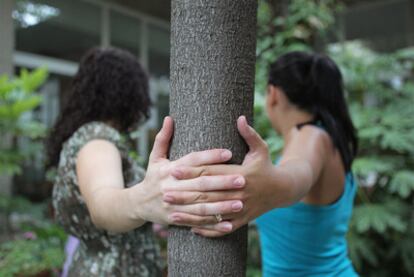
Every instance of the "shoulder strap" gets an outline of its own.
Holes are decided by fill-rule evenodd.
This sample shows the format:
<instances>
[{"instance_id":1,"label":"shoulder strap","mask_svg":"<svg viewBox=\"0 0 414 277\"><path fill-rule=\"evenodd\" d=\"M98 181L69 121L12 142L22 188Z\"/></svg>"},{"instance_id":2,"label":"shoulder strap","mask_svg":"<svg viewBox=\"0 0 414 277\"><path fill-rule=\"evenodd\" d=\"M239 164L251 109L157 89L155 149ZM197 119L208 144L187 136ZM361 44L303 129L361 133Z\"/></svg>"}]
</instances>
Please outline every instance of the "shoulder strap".
<instances>
[{"instance_id":1,"label":"shoulder strap","mask_svg":"<svg viewBox=\"0 0 414 277\"><path fill-rule=\"evenodd\" d=\"M307 125L310 125L319 126L319 123L321 123L317 120L312 120L310 121L309 121L297 124L296 126L299 131L302 127L303 127Z\"/></svg>"}]
</instances>

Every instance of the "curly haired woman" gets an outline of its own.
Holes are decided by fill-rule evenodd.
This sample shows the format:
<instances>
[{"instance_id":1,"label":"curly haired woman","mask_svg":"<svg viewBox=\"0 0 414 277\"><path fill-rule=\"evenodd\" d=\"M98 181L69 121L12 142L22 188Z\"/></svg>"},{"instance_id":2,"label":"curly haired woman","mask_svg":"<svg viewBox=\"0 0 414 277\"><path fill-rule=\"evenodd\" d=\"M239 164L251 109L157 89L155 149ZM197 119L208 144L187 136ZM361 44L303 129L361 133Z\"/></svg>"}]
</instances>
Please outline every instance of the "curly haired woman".
<instances>
[{"instance_id":1,"label":"curly haired woman","mask_svg":"<svg viewBox=\"0 0 414 277\"><path fill-rule=\"evenodd\" d=\"M81 240L68 271L68 276L161 276L159 251L148 222L167 224L177 222L177 218L185 215L187 219L185 225L196 226L211 224L215 230L224 232L232 229L232 225L229 221L217 222L215 215L233 213L242 210L242 201L224 195L213 202L205 203L200 199L181 205L171 205L163 202L166 192L196 192L209 194L216 190L238 189L244 185L244 178L239 174L223 176L211 176L186 180L179 180L172 175L179 175L180 167L192 167L225 162L231 158L231 152L224 149L217 149L189 154L178 160L171 162L167 159L168 145L173 132L172 118L166 117L161 130L157 135L146 172L134 163L129 155L128 145L122 135L133 129L141 122L149 117L150 101L147 76L139 63L131 54L115 48L105 49L94 48L82 58L70 93L47 143L49 162L49 166L57 166L57 176L53 192L53 201L57 219L67 232Z\"/></svg>"}]
</instances>

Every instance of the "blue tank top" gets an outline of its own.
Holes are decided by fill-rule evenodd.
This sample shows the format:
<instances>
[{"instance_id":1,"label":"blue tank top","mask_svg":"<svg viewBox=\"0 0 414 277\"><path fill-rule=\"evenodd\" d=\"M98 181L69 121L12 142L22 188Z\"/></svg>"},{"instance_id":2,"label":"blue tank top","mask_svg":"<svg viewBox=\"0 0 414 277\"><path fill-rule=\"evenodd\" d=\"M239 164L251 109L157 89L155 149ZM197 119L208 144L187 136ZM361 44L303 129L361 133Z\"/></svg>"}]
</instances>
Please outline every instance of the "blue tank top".
<instances>
[{"instance_id":1,"label":"blue tank top","mask_svg":"<svg viewBox=\"0 0 414 277\"><path fill-rule=\"evenodd\" d=\"M295 276L318 277L332 276L349 277L358 276L353 267L348 257L346 235L351 214L357 186L351 173L347 173L343 193L337 201L329 205L313 205L300 202L284 208L273 209L256 219L259 233L262 252L263 277L272 277L276 276L291 277Z\"/></svg>"}]
</instances>

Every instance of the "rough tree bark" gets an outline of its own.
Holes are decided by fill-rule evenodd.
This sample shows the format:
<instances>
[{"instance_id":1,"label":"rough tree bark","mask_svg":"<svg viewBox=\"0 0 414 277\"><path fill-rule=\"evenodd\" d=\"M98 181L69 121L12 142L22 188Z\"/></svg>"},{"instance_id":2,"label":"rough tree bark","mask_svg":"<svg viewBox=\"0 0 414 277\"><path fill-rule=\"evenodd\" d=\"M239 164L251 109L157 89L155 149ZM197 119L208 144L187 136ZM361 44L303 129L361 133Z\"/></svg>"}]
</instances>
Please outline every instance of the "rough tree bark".
<instances>
[{"instance_id":1,"label":"rough tree bark","mask_svg":"<svg viewBox=\"0 0 414 277\"><path fill-rule=\"evenodd\" d=\"M248 120L252 122L254 86L257 0L172 0L171 37L171 87L170 112L175 122L175 133L171 147L170 158L176 159L190 152L214 148L229 148L233 153L232 163L241 163L248 149L236 130L236 119L241 115L246 115ZM247 227L243 228L228 236L217 239L208 239L192 234L187 228L171 227L170 231L168 253L169 277L226 276L245 276L247 239Z\"/></svg>"}]
</instances>

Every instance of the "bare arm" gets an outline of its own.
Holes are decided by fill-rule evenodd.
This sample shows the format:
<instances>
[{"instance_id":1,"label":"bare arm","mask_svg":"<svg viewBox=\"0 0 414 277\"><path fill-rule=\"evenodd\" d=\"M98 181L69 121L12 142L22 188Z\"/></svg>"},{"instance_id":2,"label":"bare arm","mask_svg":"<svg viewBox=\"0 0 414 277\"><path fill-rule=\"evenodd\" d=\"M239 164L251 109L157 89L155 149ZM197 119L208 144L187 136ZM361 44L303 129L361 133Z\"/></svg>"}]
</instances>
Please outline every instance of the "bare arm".
<instances>
[{"instance_id":1,"label":"bare arm","mask_svg":"<svg viewBox=\"0 0 414 277\"><path fill-rule=\"evenodd\" d=\"M130 230L138 227L146 222L142 219L133 216L134 206L141 202L138 194L133 201L134 188L125 189L122 171L122 164L120 154L115 145L108 141L102 140L93 140L86 144L79 152L76 163L78 182L81 193L85 200L93 222L97 227L115 232L120 232Z\"/></svg>"},{"instance_id":2,"label":"bare arm","mask_svg":"<svg viewBox=\"0 0 414 277\"><path fill-rule=\"evenodd\" d=\"M240 189L245 183L244 178L238 174L197 177L192 179L180 180L175 177L181 174L179 167L191 168L200 166L225 162L231 158L230 150L218 149L191 153L178 160L172 162L167 159L169 143L173 130L172 118L166 118L162 128L156 138L145 178L142 182L130 188L124 188L121 158L116 146L106 140L95 140L88 143L79 151L77 159L77 175L81 193L85 200L93 222L97 227L114 232L125 232L136 228L149 221L165 224L172 224L192 226L198 226L207 224L212 225L215 230L229 231L233 228L231 223L227 221L217 223L214 214L227 214L240 211L243 205L239 198L235 199L224 196L216 201L197 200L184 204L170 204L163 201L167 193L178 191L183 193L192 192L210 195L211 191L221 190ZM178 222L182 214L190 219L185 223Z\"/></svg>"},{"instance_id":3,"label":"bare arm","mask_svg":"<svg viewBox=\"0 0 414 277\"><path fill-rule=\"evenodd\" d=\"M248 126L247 122L243 116L238 121L238 128L240 133L245 140L249 147L249 151L241 165L220 165L204 166L197 168L184 168L184 178L193 178L201 174L213 175L222 174L242 174L246 180L246 185L239 194L244 203L244 209L240 212L223 217L233 222L234 230L238 228L264 213L274 208L290 205L300 200L308 193L319 177L325 161L325 152L327 138L323 132L313 128L308 128L295 135L293 140L286 146L281 161L275 167L270 159L267 145L252 127ZM193 228L193 231L206 236L219 236L226 233L206 228ZM176 195L177 203L186 203L187 199L185 195ZM224 192L217 192L211 195L210 202L218 199Z\"/></svg>"}]
</instances>

